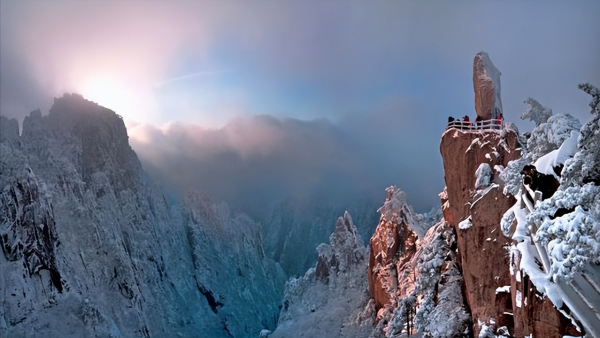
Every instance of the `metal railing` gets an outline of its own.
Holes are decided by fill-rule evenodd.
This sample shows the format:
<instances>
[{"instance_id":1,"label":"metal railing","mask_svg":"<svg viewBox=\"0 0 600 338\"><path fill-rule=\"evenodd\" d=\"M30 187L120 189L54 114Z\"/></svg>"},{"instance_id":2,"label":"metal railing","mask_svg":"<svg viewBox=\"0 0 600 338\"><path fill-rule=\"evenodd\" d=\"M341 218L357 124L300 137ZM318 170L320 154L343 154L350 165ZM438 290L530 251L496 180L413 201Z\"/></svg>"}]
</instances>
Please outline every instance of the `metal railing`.
<instances>
[{"instance_id":1,"label":"metal railing","mask_svg":"<svg viewBox=\"0 0 600 338\"><path fill-rule=\"evenodd\" d=\"M467 130L472 130L476 131L481 130L501 130L503 127L503 119L488 119L490 120L474 121L470 121L458 120L452 121L447 124L446 130L450 129Z\"/></svg>"},{"instance_id":2,"label":"metal railing","mask_svg":"<svg viewBox=\"0 0 600 338\"><path fill-rule=\"evenodd\" d=\"M547 279L556 285L564 302L570 310L572 315L579 321L586 331L587 336L596 337L600 337L600 268L592 264L588 263L584 271L575 274L572 279L568 281L561 279L553 281L550 258L544 245L535 240L536 236L537 228L533 222L529 222L528 227L530 231L531 240L535 247L543 266L543 269ZM537 201L541 199L541 193L538 191L534 192L527 186L523 184L520 191L521 209L525 209L526 214L533 212Z\"/></svg>"}]
</instances>

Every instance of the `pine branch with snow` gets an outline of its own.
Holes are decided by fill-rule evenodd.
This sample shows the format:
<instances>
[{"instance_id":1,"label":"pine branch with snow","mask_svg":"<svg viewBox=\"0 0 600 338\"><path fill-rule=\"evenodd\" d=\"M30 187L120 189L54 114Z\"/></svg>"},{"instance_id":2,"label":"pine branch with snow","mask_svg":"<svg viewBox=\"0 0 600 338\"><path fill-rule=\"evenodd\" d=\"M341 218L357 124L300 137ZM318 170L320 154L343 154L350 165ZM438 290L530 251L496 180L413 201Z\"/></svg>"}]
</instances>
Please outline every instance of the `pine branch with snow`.
<instances>
[{"instance_id":1,"label":"pine branch with snow","mask_svg":"<svg viewBox=\"0 0 600 338\"><path fill-rule=\"evenodd\" d=\"M582 90L588 94L592 96L592 100L589 105L592 108L591 113L594 114L600 114L600 90L596 87L588 83L578 84L578 88Z\"/></svg>"},{"instance_id":2,"label":"pine branch with snow","mask_svg":"<svg viewBox=\"0 0 600 338\"><path fill-rule=\"evenodd\" d=\"M553 150L558 149L563 142L570 137L573 130L578 131L581 127L580 121L568 114L558 114L550 117L547 121L540 124L531 132L531 136L527 141L527 153L526 155L530 162L534 162L539 158Z\"/></svg>"},{"instance_id":3,"label":"pine branch with snow","mask_svg":"<svg viewBox=\"0 0 600 338\"><path fill-rule=\"evenodd\" d=\"M572 159L566 160L562 175L561 184L569 186L576 186L591 182L600 186L600 114L597 114L592 120L587 123L581 128L580 135L577 141L577 152Z\"/></svg>"},{"instance_id":4,"label":"pine branch with snow","mask_svg":"<svg viewBox=\"0 0 600 338\"><path fill-rule=\"evenodd\" d=\"M521 187L522 180L522 176L521 172L525 165L531 162L525 157L520 158L509 162L506 168L502 169L500 173L500 178L504 183L503 193L506 194L517 195Z\"/></svg>"},{"instance_id":5,"label":"pine branch with snow","mask_svg":"<svg viewBox=\"0 0 600 338\"><path fill-rule=\"evenodd\" d=\"M575 186L560 190L551 198L540 203L537 209L527 216L527 220L534 223L539 227L535 238L547 247L551 259L551 267L555 276L568 279L572 278L574 273L581 270L587 262L600 263L600 187L591 184L587 184L581 187ZM552 218L560 210L568 211L575 210L560 217Z\"/></svg>"},{"instance_id":6,"label":"pine branch with snow","mask_svg":"<svg viewBox=\"0 0 600 338\"><path fill-rule=\"evenodd\" d=\"M552 116L552 109L543 106L536 100L530 97L523 102L531 106L522 114L520 118L524 120L528 119L536 123L536 127L545 122Z\"/></svg>"}]
</instances>

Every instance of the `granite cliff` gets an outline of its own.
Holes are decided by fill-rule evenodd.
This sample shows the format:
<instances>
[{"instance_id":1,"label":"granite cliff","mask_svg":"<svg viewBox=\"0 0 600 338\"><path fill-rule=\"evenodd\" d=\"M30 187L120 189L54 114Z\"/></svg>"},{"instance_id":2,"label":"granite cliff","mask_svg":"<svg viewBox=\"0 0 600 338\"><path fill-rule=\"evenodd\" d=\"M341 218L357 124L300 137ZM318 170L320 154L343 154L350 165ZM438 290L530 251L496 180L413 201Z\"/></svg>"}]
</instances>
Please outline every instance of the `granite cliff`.
<instances>
[{"instance_id":1,"label":"granite cliff","mask_svg":"<svg viewBox=\"0 0 600 338\"><path fill-rule=\"evenodd\" d=\"M273 328L277 322L278 307L286 275L276 262L265 257L259 225L247 217L230 213L226 205L213 203L197 194L192 194L179 206L170 205L143 170L135 153L128 144L128 136L122 119L112 111L75 95L66 95L56 99L48 115L35 111L25 118L21 136L16 121L0 117L0 176L1 180L0 211L0 337L72 336L85 337L154 337L197 336L199 332L212 337L255 337L263 328Z\"/></svg>"}]
</instances>

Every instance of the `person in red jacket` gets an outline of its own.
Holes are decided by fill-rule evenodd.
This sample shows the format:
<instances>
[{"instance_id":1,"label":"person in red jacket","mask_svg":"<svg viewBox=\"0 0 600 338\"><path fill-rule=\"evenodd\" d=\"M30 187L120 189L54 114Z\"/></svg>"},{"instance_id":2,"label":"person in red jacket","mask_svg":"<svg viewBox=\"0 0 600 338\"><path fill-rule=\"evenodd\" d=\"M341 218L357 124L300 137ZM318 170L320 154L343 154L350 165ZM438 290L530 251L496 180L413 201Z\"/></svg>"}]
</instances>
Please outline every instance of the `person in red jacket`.
<instances>
[{"instance_id":1,"label":"person in red jacket","mask_svg":"<svg viewBox=\"0 0 600 338\"><path fill-rule=\"evenodd\" d=\"M471 129L471 123L468 115L465 115L463 118L463 125L464 129L468 130Z\"/></svg>"}]
</instances>

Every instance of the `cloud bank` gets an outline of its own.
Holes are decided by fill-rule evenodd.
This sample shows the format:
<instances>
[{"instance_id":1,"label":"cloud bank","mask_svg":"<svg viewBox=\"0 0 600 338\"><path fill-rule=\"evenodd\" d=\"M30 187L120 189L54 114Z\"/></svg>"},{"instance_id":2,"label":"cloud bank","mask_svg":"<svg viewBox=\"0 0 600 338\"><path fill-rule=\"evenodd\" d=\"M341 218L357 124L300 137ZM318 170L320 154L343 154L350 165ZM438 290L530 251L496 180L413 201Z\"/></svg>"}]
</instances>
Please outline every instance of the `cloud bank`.
<instances>
[{"instance_id":1,"label":"cloud bank","mask_svg":"<svg viewBox=\"0 0 600 338\"><path fill-rule=\"evenodd\" d=\"M528 130L532 124L517 119L527 107L522 103L530 95L557 113L569 113L584 121L589 118L588 96L577 89L577 83L600 80L600 44L595 43L600 29L600 1L507 2L437 1L370 2L222 1L29 1L0 1L0 114L20 119L36 107L47 112L54 96L80 91L89 83L116 83L113 105L109 107L130 121L131 142L149 171L173 189L198 188L225 200L233 199L237 205L262 204L291 191L302 192L320 190L339 195L364 195L394 183L407 191L409 202L423 212L436 202L444 181L438 147L447 116L473 115L472 59L479 50L487 51L502 74L502 95L505 118Z\"/></svg>"}]
</instances>

